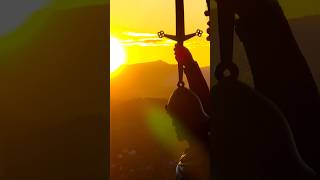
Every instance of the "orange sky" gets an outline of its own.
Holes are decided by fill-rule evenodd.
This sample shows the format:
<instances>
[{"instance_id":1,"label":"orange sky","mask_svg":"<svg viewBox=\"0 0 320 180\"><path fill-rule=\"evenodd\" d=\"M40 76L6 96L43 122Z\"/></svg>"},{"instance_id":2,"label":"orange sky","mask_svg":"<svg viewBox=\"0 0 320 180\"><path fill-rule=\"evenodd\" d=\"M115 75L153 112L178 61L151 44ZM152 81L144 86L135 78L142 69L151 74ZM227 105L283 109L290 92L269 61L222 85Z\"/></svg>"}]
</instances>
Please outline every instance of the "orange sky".
<instances>
[{"instance_id":1,"label":"orange sky","mask_svg":"<svg viewBox=\"0 0 320 180\"><path fill-rule=\"evenodd\" d=\"M111 36L119 39L124 47L126 54L126 63L138 63L158 60L162 60L171 63L175 63L173 52L173 49L175 42L167 39L161 39L157 37L157 32L163 30L169 34L175 34L175 0L134 0L110 0L111 20ZM205 1L185 0L185 11L186 33L194 33L198 28L206 32L208 18L203 15L203 12L207 9ZM209 66L209 42L205 39L207 35L205 33L202 38L196 37L187 41L185 44L191 51L194 57L199 63L202 66Z\"/></svg>"},{"instance_id":2,"label":"orange sky","mask_svg":"<svg viewBox=\"0 0 320 180\"><path fill-rule=\"evenodd\" d=\"M175 0L110 0L111 20L111 36L120 40L125 49L126 55L126 63L138 63L159 60L163 60L169 63L175 63L173 51L174 42L164 39L159 39L156 34L160 30L164 30L167 34L175 34ZM208 18L203 15L203 12L207 9L205 0L184 0L185 4L186 33L193 33L198 28L206 32ZM284 11L288 18L294 18L311 15L320 14L320 1L316 0L303 0L303 4L301 0L279 0L280 3ZM191 51L195 60L199 62L200 66L209 66L209 43L205 39L206 35L204 34L202 38L194 38L186 42L185 45L190 48Z\"/></svg>"}]
</instances>

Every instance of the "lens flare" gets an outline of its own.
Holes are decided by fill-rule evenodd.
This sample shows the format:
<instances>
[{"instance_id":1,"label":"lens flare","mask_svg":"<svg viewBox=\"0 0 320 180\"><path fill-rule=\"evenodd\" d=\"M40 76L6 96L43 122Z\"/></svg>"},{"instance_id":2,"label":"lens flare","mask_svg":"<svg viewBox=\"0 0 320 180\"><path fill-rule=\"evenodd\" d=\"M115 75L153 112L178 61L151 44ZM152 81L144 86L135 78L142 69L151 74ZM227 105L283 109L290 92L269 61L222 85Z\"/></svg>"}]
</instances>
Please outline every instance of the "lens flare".
<instances>
[{"instance_id":1,"label":"lens flare","mask_svg":"<svg viewBox=\"0 0 320 180\"><path fill-rule=\"evenodd\" d=\"M120 66L125 63L126 55L123 47L119 40L117 38L111 37L110 40L110 73L112 73L119 69Z\"/></svg>"}]
</instances>

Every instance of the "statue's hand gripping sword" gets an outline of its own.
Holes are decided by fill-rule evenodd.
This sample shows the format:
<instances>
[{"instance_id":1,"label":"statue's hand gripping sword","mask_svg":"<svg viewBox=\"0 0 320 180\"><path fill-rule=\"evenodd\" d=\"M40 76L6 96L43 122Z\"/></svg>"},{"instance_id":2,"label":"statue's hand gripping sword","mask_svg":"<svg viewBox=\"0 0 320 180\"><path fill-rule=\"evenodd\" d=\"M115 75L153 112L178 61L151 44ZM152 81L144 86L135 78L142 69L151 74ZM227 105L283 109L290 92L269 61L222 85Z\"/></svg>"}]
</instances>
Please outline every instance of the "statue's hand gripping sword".
<instances>
[{"instance_id":1,"label":"statue's hand gripping sword","mask_svg":"<svg viewBox=\"0 0 320 180\"><path fill-rule=\"evenodd\" d=\"M166 34L162 31L158 32L159 39L165 37L178 42L177 43L177 44L182 46L184 41L185 41L195 36L197 36L201 37L203 31L199 30L199 29L194 33L186 35L185 32L184 12L184 1L182 0L176 0L176 35L172 35ZM180 64L178 64L178 70L179 78L178 87L182 87L184 86L183 77L183 66Z\"/></svg>"}]
</instances>

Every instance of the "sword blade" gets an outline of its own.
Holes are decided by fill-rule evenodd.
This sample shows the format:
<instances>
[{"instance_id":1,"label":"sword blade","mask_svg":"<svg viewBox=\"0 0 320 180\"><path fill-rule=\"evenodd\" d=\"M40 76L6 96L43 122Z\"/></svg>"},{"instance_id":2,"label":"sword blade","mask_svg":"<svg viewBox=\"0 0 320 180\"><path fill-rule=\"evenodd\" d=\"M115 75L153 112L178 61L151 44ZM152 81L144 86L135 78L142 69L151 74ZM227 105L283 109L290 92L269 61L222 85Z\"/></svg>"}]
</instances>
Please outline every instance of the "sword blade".
<instances>
[{"instance_id":1,"label":"sword blade","mask_svg":"<svg viewBox=\"0 0 320 180\"><path fill-rule=\"evenodd\" d=\"M183 43L185 35L185 28L184 11L184 0L176 0L176 35L178 44L184 45L183 44Z\"/></svg>"}]
</instances>

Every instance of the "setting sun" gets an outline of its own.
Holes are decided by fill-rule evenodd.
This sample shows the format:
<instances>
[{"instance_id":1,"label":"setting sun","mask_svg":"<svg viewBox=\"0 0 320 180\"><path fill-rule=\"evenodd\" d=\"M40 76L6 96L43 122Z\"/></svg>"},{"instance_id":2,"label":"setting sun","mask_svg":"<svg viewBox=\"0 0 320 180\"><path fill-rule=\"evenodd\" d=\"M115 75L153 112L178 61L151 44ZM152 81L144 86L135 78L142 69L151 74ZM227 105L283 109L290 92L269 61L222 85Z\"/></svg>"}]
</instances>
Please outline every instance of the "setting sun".
<instances>
[{"instance_id":1,"label":"setting sun","mask_svg":"<svg viewBox=\"0 0 320 180\"><path fill-rule=\"evenodd\" d=\"M119 40L113 37L111 37L110 40L110 72L112 73L116 71L121 65L125 63L125 61L126 55L123 47Z\"/></svg>"}]
</instances>

